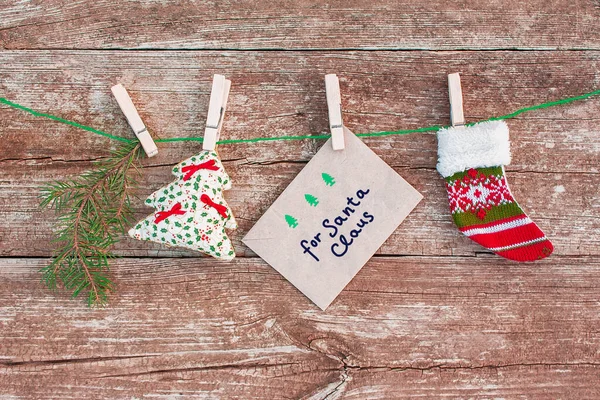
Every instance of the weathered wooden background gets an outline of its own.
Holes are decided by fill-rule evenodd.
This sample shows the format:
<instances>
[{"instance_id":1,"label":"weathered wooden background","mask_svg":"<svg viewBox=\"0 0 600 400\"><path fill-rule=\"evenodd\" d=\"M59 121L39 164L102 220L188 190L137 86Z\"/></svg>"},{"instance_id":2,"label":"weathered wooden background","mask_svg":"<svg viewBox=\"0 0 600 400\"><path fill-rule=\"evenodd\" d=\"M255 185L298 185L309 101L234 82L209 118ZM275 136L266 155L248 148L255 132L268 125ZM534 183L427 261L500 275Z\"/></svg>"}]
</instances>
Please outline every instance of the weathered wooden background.
<instances>
[{"instance_id":1,"label":"weathered wooden background","mask_svg":"<svg viewBox=\"0 0 600 400\"><path fill-rule=\"evenodd\" d=\"M235 183L227 197L241 225L233 234L239 258L228 264L123 238L112 273L118 288L107 309L93 310L64 293L51 293L42 286L38 269L50 262L53 215L38 210L37 199L39 185L82 172L115 144L96 135L5 107L0 108L0 399L198 398L280 399L455 398L600 399L600 98L566 106L530 113L510 122L514 161L507 171L515 196L556 245L555 255L536 264L516 264L492 255L458 233L450 219L443 182L435 172L436 142L432 133L365 139L368 144L426 197L326 312L318 309L241 243L241 238L324 142L320 141L282 142L221 146L220 152ZM128 88L150 131L162 138L200 135L203 131L212 73L223 73L234 81L223 135L229 138L316 134L328 131L323 75L336 72L341 78L345 123L356 132L402 129L449 123L446 73L462 71L466 116L471 121L507 113L528 105L600 89L600 1L594 0L328 1L237 1L0 0L0 95L27 106L120 135L132 135L109 90L118 81ZM193 144L162 144L159 156L145 162L141 198L171 180L170 167L201 147ZM139 217L149 212L138 202Z\"/></svg>"}]
</instances>

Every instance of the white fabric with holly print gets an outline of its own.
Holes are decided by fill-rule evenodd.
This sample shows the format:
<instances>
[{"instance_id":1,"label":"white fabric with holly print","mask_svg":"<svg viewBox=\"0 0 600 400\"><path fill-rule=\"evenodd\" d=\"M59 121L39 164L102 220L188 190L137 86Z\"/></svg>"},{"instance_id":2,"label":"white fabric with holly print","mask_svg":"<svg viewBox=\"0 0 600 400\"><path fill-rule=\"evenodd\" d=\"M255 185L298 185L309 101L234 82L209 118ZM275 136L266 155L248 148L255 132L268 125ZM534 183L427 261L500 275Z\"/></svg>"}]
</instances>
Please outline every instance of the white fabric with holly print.
<instances>
[{"instance_id":1,"label":"white fabric with holly print","mask_svg":"<svg viewBox=\"0 0 600 400\"><path fill-rule=\"evenodd\" d=\"M152 241L172 246L183 247L203 252L220 260L231 260L236 256L233 246L224 229L237 229L237 224L223 196L224 191L231 188L231 179L225 171L215 151L204 151L185 160L174 167L172 171L177 180L151 194L144 204L156 208L157 212L136 224L128 233L135 239Z\"/></svg>"}]
</instances>

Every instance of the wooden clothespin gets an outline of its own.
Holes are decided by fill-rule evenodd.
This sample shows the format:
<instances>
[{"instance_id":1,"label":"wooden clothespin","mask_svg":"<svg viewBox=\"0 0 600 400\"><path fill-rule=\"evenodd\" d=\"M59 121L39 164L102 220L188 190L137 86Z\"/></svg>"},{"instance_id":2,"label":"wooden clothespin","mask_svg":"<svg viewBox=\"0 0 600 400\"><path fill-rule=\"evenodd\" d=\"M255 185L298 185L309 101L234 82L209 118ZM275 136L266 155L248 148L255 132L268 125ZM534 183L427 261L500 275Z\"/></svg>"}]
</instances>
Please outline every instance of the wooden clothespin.
<instances>
[{"instance_id":1,"label":"wooden clothespin","mask_svg":"<svg viewBox=\"0 0 600 400\"><path fill-rule=\"evenodd\" d=\"M463 108L463 99L461 86L461 82L459 73L448 74L448 86L450 106L451 122L452 127L461 127L465 125L464 113Z\"/></svg>"},{"instance_id":2,"label":"wooden clothespin","mask_svg":"<svg viewBox=\"0 0 600 400\"><path fill-rule=\"evenodd\" d=\"M125 88L121 84L117 84L110 89L116 99L119 106L143 148L148 157L153 157L158 153L158 149L155 143L140 117L132 101Z\"/></svg>"},{"instance_id":3,"label":"wooden clothespin","mask_svg":"<svg viewBox=\"0 0 600 400\"><path fill-rule=\"evenodd\" d=\"M211 93L208 112L203 142L203 150L215 150L216 145L220 135L231 85L231 81L226 79L223 75L214 74L213 79Z\"/></svg>"},{"instance_id":4,"label":"wooden clothespin","mask_svg":"<svg viewBox=\"0 0 600 400\"><path fill-rule=\"evenodd\" d=\"M334 150L343 150L345 146L344 141L344 129L342 117L341 98L339 80L335 74L329 74L325 76L326 94L328 109L329 123L332 139L332 145Z\"/></svg>"}]
</instances>

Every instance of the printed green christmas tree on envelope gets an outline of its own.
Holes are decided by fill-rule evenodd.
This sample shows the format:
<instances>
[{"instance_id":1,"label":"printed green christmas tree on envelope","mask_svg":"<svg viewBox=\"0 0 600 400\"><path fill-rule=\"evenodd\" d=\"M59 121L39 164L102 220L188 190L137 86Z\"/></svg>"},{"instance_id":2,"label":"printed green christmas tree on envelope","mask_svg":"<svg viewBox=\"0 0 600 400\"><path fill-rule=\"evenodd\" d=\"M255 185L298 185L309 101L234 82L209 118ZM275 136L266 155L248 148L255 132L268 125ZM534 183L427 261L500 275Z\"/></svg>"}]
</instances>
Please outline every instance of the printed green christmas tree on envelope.
<instances>
[{"instance_id":1,"label":"printed green christmas tree on envelope","mask_svg":"<svg viewBox=\"0 0 600 400\"><path fill-rule=\"evenodd\" d=\"M330 140L326 143L253 227L243 239L245 244L279 272L297 288L324 311L349 282L421 200L423 196L418 192L349 130L344 129L345 146L343 150L334 151Z\"/></svg>"}]
</instances>

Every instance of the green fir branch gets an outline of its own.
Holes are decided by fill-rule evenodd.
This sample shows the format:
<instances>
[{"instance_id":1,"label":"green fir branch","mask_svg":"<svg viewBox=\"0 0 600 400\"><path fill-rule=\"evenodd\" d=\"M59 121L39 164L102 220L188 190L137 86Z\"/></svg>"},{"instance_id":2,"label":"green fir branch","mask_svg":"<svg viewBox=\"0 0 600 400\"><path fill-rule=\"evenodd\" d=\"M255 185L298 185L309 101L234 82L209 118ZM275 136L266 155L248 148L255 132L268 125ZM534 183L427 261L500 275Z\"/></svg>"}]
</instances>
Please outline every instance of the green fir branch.
<instances>
[{"instance_id":1,"label":"green fir branch","mask_svg":"<svg viewBox=\"0 0 600 400\"><path fill-rule=\"evenodd\" d=\"M125 143L112 152L108 158L94 163L95 168L75 178L51 183L42 188L40 196L40 204L42 208L54 209L58 217L55 241L56 245L53 261L47 266L41 269L43 280L49 288L54 289L61 285L75 297L85 292L89 306L106 304L108 295L113 289L114 285L108 276L110 259L115 257L110 250L111 246L116 243L131 221L133 215L130 192L137 184L131 171L138 171L141 151L139 144Z\"/></svg>"}]
</instances>

